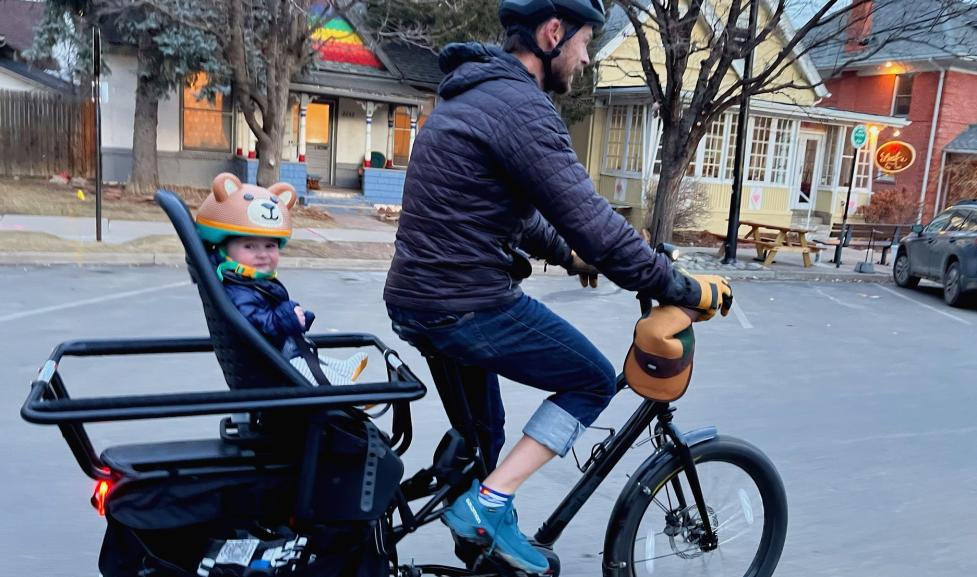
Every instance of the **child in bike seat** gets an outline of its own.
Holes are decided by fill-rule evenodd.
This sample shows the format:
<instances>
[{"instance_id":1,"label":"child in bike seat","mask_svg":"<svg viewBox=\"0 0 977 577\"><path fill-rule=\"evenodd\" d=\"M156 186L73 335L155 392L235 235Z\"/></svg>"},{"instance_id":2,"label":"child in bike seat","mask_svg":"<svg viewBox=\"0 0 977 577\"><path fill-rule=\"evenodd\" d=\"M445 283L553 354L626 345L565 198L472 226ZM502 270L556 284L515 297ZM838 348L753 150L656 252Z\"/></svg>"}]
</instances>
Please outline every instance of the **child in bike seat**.
<instances>
[{"instance_id":1,"label":"child in bike seat","mask_svg":"<svg viewBox=\"0 0 977 577\"><path fill-rule=\"evenodd\" d=\"M332 385L352 384L367 365L368 357L362 351L344 360L315 355L313 346L304 337L316 316L289 298L288 292L276 276L280 249L287 243L292 233L289 210L298 199L294 188L286 183L277 183L266 189L255 185L243 184L234 174L222 173L213 180L212 190L199 209L195 220L198 233L209 247L216 271L234 305L251 324L288 358L290 363L314 385L322 383L322 376Z\"/></svg>"}]
</instances>

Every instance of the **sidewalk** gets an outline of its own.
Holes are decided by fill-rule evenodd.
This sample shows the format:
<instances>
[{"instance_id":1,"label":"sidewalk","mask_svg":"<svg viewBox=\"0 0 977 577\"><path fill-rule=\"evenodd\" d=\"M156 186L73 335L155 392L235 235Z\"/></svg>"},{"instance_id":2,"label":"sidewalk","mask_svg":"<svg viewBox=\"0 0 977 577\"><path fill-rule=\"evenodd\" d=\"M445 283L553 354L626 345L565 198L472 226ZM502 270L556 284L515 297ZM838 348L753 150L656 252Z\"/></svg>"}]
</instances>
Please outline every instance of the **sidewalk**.
<instances>
[{"instance_id":1,"label":"sidewalk","mask_svg":"<svg viewBox=\"0 0 977 577\"><path fill-rule=\"evenodd\" d=\"M30 243L0 243L0 265L144 265L183 266L184 253L169 222L103 219L102 227L103 243L95 243L95 219L83 217L0 215L0 238L18 238L17 232L31 233L40 240L67 241L67 247L35 247ZM280 262L282 268L349 269L385 271L390 261L370 255L392 247L397 229L372 217L353 212L335 211L334 216L338 227L323 228L301 227L294 230L292 240L335 247L328 257L315 256L298 248L298 242L288 247ZM800 253L781 252L772 267L765 268L755 260L755 249L747 247L738 251L736 265L723 265L715 256L716 248L690 247L681 249L680 265L693 273L718 274L734 279L757 280L798 280L854 282L891 282L891 255L889 266L875 265L875 274L854 273L855 263L865 259L864 251L845 249L840 269L827 262L834 253L823 250L820 261L809 268L803 268Z\"/></svg>"},{"instance_id":2,"label":"sidewalk","mask_svg":"<svg viewBox=\"0 0 977 577\"><path fill-rule=\"evenodd\" d=\"M95 219L82 217L44 216L24 215L0 215L0 231L25 231L46 233L65 240L85 242L95 242ZM371 228L358 225L360 220L344 215L336 219L342 225L350 226L350 228L294 228L293 238L297 240L352 242L393 243L396 231L395 227L374 220L379 227ZM175 235L173 227L169 222L119 220L102 218L102 241L107 244L122 244L144 237L157 235L162 236ZM363 216L364 221L372 220Z\"/></svg>"}]
</instances>

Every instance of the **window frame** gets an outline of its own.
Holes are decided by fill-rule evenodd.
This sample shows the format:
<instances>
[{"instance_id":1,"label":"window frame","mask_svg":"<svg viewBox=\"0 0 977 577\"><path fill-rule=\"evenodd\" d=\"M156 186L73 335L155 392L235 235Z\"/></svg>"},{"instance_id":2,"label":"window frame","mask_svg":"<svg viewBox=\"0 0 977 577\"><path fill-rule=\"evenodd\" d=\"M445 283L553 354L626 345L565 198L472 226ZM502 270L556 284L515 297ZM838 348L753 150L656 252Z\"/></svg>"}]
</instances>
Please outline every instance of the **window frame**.
<instances>
[{"instance_id":1,"label":"window frame","mask_svg":"<svg viewBox=\"0 0 977 577\"><path fill-rule=\"evenodd\" d=\"M208 112L221 115L222 122L227 118L229 122L228 131L228 147L224 149L193 147L185 146L185 132L186 92L188 88L184 83L179 89L179 141L180 151L215 154L233 154L236 144L236 132L235 128L237 111L233 90L230 94L222 95L222 109L189 108L193 110ZM195 77L206 73L198 72ZM199 103L200 99L195 98Z\"/></svg>"},{"instance_id":2,"label":"window frame","mask_svg":"<svg viewBox=\"0 0 977 577\"><path fill-rule=\"evenodd\" d=\"M915 74L907 73L895 76L892 99L890 110L891 116L898 117L908 117L911 110L911 105L913 93ZM905 107L905 112L901 113L897 111L897 104L900 98L906 100ZM909 90L908 94L900 94L900 89L905 81L909 80Z\"/></svg>"},{"instance_id":3,"label":"window frame","mask_svg":"<svg viewBox=\"0 0 977 577\"><path fill-rule=\"evenodd\" d=\"M608 104L606 110L604 133L604 142L600 174L612 176L630 178L641 178L644 161L644 145L646 139L644 133L647 123L644 117L645 105L638 103L631 103L627 104ZM617 167L609 168L608 163L609 141L612 125L612 116L616 107L623 107L625 111L623 122L623 128ZM636 145L639 150L637 158L637 170L628 170L631 158L631 144ZM632 139L632 130L638 130L637 140ZM660 142L660 138L656 138L655 147ZM635 124L635 116L639 116L637 124Z\"/></svg>"}]
</instances>

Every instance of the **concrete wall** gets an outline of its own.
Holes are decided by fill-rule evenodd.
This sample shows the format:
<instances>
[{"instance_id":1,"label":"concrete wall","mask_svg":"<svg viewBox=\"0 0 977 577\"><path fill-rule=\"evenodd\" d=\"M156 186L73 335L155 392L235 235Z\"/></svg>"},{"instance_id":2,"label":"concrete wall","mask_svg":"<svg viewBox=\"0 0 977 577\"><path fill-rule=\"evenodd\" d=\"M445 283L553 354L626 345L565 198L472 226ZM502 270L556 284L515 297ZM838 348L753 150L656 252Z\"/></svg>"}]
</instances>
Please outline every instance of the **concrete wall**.
<instances>
[{"instance_id":1,"label":"concrete wall","mask_svg":"<svg viewBox=\"0 0 977 577\"><path fill-rule=\"evenodd\" d=\"M137 64L135 56L126 54L110 53L105 56L112 73L103 78L101 98L102 126L102 140L104 148L122 148L131 149L134 125L135 99L137 81L136 74ZM180 95L174 91L169 98L162 99L159 104L157 147L159 151L180 151Z\"/></svg>"},{"instance_id":2,"label":"concrete wall","mask_svg":"<svg viewBox=\"0 0 977 577\"><path fill-rule=\"evenodd\" d=\"M216 175L222 172L234 172L234 157L228 154L187 151L158 151L158 166L161 185L209 187ZM132 152L130 148L103 148L103 170L105 182L125 183L129 180L132 168Z\"/></svg>"},{"instance_id":3,"label":"concrete wall","mask_svg":"<svg viewBox=\"0 0 977 577\"><path fill-rule=\"evenodd\" d=\"M307 183L307 167L305 163L291 162L283 162L280 168L279 181L291 184L295 189L300 202L303 202L304 198L308 194ZM258 160L236 157L233 162L234 168L232 172L243 182L253 184L257 182Z\"/></svg>"},{"instance_id":4,"label":"concrete wall","mask_svg":"<svg viewBox=\"0 0 977 577\"><path fill-rule=\"evenodd\" d=\"M406 170L367 168L364 172L363 187L364 199L373 204L402 204L404 182L406 175Z\"/></svg>"}]
</instances>

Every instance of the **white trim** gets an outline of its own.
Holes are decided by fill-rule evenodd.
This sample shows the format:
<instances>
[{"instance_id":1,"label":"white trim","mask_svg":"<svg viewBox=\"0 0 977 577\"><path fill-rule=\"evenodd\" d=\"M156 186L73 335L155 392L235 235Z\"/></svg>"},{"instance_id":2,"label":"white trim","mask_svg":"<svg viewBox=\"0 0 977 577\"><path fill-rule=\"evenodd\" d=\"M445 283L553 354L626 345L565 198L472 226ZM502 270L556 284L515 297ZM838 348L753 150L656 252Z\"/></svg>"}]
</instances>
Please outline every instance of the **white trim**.
<instances>
[{"instance_id":1,"label":"white trim","mask_svg":"<svg viewBox=\"0 0 977 577\"><path fill-rule=\"evenodd\" d=\"M910 125L911 121L904 118L854 112L822 107L787 104L763 100L753 96L751 100L751 111L773 113L804 120L852 124L876 124L888 127L903 128ZM647 87L640 87L603 87L596 90L596 94L606 96L612 94L616 97L636 95L650 101ZM685 91L683 97L691 97L691 92ZM733 107L729 110L735 111L737 107Z\"/></svg>"},{"instance_id":2,"label":"white trim","mask_svg":"<svg viewBox=\"0 0 977 577\"><path fill-rule=\"evenodd\" d=\"M600 62L612 55L627 39L629 34L634 34L634 28L628 19L628 23L611 39L595 54L594 61ZM649 17L644 11L639 14L639 20L643 25Z\"/></svg>"},{"instance_id":3,"label":"white trim","mask_svg":"<svg viewBox=\"0 0 977 577\"><path fill-rule=\"evenodd\" d=\"M925 197L928 187L931 165L936 134L945 85L946 70L941 70L940 73L936 97L934 106L929 139L920 195L919 200L919 210L917 218L917 223L921 223L925 209Z\"/></svg>"},{"instance_id":4,"label":"white trim","mask_svg":"<svg viewBox=\"0 0 977 577\"><path fill-rule=\"evenodd\" d=\"M820 180L823 166L826 135L822 133L804 131L797 134L797 150L794 158L795 162L790 181L791 194L789 200L789 208L792 210L807 209L809 217L812 209L816 206ZM815 140L817 144L815 152L815 160L814 171L812 175L812 189L809 193L807 203L800 201L800 193L801 175L803 171L804 156L806 155L806 145L807 140Z\"/></svg>"}]
</instances>

